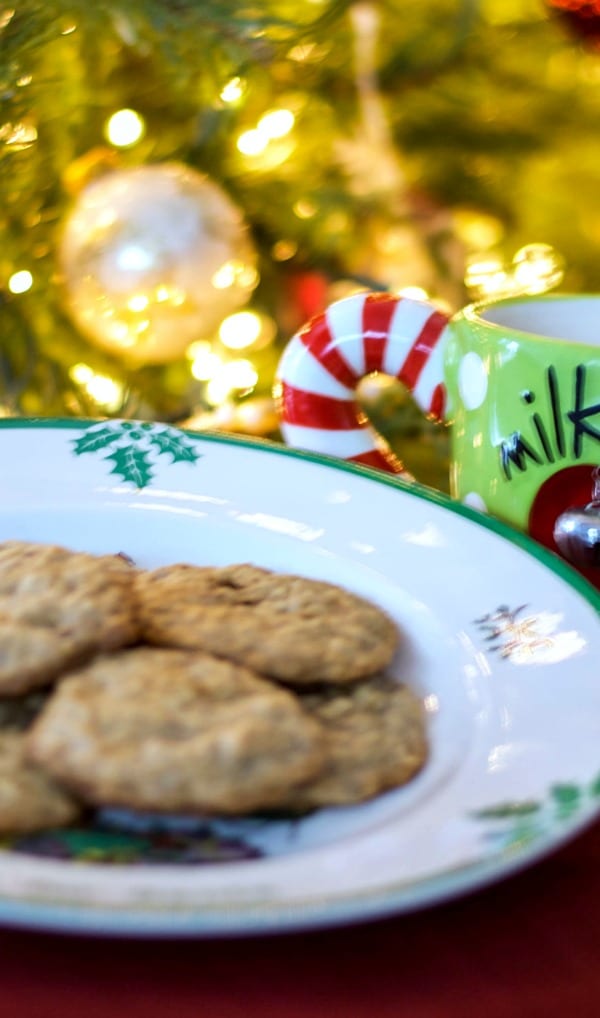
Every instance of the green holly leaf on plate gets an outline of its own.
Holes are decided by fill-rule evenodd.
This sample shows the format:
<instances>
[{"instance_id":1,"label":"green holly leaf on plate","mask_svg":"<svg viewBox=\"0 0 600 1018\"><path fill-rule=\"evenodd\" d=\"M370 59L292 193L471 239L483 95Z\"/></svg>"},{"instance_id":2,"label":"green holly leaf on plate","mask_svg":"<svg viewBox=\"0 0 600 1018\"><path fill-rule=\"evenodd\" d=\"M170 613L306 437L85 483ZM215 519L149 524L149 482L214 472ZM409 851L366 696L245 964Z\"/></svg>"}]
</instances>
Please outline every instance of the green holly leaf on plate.
<instances>
[{"instance_id":1,"label":"green holly leaf on plate","mask_svg":"<svg viewBox=\"0 0 600 1018\"><path fill-rule=\"evenodd\" d=\"M149 434L149 441L158 449L160 454L167 453L172 456L172 462L196 462L200 455L192 443L187 441L184 436L172 430L157 430Z\"/></svg>"},{"instance_id":2,"label":"green holly leaf on plate","mask_svg":"<svg viewBox=\"0 0 600 1018\"><path fill-rule=\"evenodd\" d=\"M111 472L134 484L137 488L142 488L148 485L153 475L147 452L134 445L128 445L114 450L106 459L114 461L114 466Z\"/></svg>"},{"instance_id":3,"label":"green holly leaf on plate","mask_svg":"<svg viewBox=\"0 0 600 1018\"><path fill-rule=\"evenodd\" d=\"M552 800L556 807L558 816L563 819L568 817L580 808L582 800L582 792L580 786L573 784L558 784L551 787L550 792Z\"/></svg>"},{"instance_id":4,"label":"green holly leaf on plate","mask_svg":"<svg viewBox=\"0 0 600 1018\"><path fill-rule=\"evenodd\" d=\"M102 428L95 428L92 430L86 431L78 438L74 440L73 445L74 451L76 455L80 455L94 452L109 446L120 437L120 430L113 427L107 426Z\"/></svg>"},{"instance_id":5,"label":"green holly leaf on plate","mask_svg":"<svg viewBox=\"0 0 600 1018\"><path fill-rule=\"evenodd\" d=\"M525 801L521 802L507 802L475 811L470 814L475 818L481 820L488 819L498 819L515 818L533 815L539 811L541 807L541 803L534 801Z\"/></svg>"}]
</instances>

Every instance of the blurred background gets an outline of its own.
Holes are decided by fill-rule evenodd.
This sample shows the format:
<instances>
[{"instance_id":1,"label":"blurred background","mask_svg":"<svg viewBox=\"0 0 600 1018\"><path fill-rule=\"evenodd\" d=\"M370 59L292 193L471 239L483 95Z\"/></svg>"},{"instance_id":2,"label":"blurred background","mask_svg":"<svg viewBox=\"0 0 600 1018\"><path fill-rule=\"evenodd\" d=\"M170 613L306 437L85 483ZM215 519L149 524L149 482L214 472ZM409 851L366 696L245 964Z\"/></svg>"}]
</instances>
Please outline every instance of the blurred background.
<instances>
[{"instance_id":1,"label":"blurred background","mask_svg":"<svg viewBox=\"0 0 600 1018\"><path fill-rule=\"evenodd\" d=\"M483 296L562 289L577 292L600 290L600 0L260 0L116 0L112 2L23 0L0 8L0 218L0 415L128 417L277 438L271 391L277 362L294 331L333 300L364 288L426 295L449 312ZM445 486L445 430L423 421L405 394L383 377L366 389L369 414L422 481Z\"/></svg>"}]
</instances>

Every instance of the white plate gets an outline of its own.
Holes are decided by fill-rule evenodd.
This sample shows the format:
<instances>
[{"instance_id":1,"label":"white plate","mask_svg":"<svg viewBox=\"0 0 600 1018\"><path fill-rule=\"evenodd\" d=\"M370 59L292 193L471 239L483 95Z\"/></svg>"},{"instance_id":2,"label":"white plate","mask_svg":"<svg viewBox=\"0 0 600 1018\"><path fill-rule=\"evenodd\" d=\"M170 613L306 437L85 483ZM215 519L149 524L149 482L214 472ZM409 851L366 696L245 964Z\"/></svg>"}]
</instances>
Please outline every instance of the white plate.
<instances>
[{"instance_id":1,"label":"white plate","mask_svg":"<svg viewBox=\"0 0 600 1018\"><path fill-rule=\"evenodd\" d=\"M163 424L9 419L0 425L0 537L51 541L94 552L125 552L145 568L174 561L216 564L245 560L342 584L381 604L397 621L406 637L392 670L421 694L427 707L431 753L424 771L409 785L358 807L324 810L300 821L257 818L217 825L210 838L181 822L181 834L217 847L217 861L186 863L172 855L157 863L156 846L134 863L94 861L109 846L123 851L118 832L93 845L83 839L78 861L36 856L37 840L0 851L0 923L33 927L119 934L218 936L296 930L384 916L432 905L505 877L556 848L597 818L600 799L600 595L558 558L504 526L425 489L367 469L265 443L180 432ZM220 861L230 849L235 861Z\"/></svg>"}]
</instances>

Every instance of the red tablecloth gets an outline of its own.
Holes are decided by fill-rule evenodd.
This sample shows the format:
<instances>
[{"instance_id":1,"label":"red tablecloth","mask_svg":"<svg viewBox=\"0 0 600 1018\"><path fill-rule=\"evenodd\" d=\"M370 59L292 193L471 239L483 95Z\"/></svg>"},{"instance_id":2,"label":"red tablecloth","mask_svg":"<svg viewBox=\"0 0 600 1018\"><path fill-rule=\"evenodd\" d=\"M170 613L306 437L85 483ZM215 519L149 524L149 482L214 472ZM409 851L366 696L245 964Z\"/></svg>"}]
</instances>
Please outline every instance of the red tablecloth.
<instances>
[{"instance_id":1,"label":"red tablecloth","mask_svg":"<svg viewBox=\"0 0 600 1018\"><path fill-rule=\"evenodd\" d=\"M265 938L209 940L118 940L6 930L0 931L0 1018L406 1018L600 1018L600 822L537 866L462 899L421 912L359 926Z\"/></svg>"}]
</instances>

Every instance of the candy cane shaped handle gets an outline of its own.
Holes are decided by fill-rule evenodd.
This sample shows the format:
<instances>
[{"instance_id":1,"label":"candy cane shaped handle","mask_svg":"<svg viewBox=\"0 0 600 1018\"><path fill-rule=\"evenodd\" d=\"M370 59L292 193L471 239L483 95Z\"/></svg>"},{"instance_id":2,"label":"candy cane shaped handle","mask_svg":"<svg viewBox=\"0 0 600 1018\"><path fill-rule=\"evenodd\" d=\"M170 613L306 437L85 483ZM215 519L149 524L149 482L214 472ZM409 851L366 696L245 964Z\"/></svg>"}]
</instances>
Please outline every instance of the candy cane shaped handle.
<instances>
[{"instance_id":1,"label":"candy cane shaped handle","mask_svg":"<svg viewBox=\"0 0 600 1018\"><path fill-rule=\"evenodd\" d=\"M381 435L373 430L357 400L356 389L362 378L376 370L396 378L411 392L417 404L428 417L443 420L446 409L446 392L443 376L443 355L449 318L429 303L405 297L378 293L359 293L335 302L296 333L285 348L276 373L275 396L284 441L291 446L335 456L395 473L404 473L404 467Z\"/></svg>"}]
</instances>

